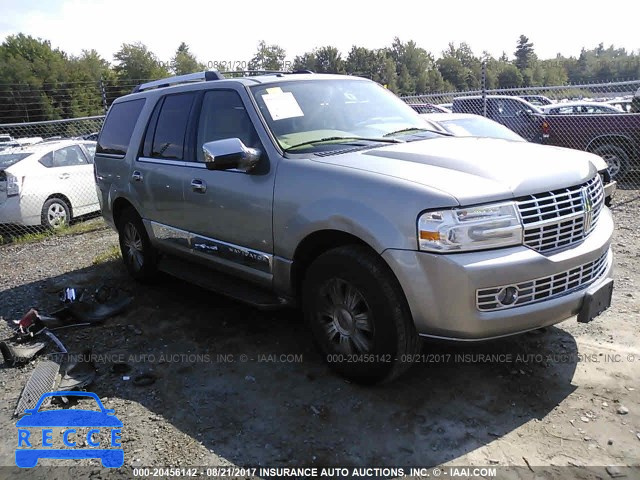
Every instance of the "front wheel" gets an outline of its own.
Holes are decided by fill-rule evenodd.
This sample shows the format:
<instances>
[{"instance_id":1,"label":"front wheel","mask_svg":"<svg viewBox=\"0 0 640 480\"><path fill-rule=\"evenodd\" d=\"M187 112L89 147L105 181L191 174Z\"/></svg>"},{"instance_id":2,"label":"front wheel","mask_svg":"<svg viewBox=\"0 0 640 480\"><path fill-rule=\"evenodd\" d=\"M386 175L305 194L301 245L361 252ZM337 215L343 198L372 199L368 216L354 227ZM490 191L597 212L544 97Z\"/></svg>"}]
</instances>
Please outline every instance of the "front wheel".
<instances>
[{"instance_id":1,"label":"front wheel","mask_svg":"<svg viewBox=\"0 0 640 480\"><path fill-rule=\"evenodd\" d=\"M127 209L118 223L119 242L124 264L131 276L140 281L149 281L153 279L156 272L157 260L157 253L151 244L141 219L135 210Z\"/></svg>"},{"instance_id":2,"label":"front wheel","mask_svg":"<svg viewBox=\"0 0 640 480\"><path fill-rule=\"evenodd\" d=\"M421 345L405 297L397 280L387 265L377 254L362 246L345 246L331 250L318 257L308 269L303 282L303 307L306 319L323 354L330 367L342 375L356 382L369 384L392 380L411 366L413 354L419 353Z\"/></svg>"},{"instance_id":3,"label":"front wheel","mask_svg":"<svg viewBox=\"0 0 640 480\"><path fill-rule=\"evenodd\" d=\"M629 169L629 157L624 149L615 145L604 145L594 150L593 153L601 156L606 163L612 180L620 180L625 175L626 175Z\"/></svg>"}]
</instances>

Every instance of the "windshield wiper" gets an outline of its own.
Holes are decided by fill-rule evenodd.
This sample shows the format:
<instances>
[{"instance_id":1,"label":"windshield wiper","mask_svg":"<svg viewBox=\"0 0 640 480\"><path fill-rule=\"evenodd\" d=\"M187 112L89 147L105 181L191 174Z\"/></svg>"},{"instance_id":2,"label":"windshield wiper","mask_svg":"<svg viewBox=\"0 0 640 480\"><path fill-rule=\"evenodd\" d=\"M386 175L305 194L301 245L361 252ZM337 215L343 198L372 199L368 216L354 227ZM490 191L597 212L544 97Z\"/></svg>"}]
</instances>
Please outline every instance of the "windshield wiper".
<instances>
[{"instance_id":1,"label":"windshield wiper","mask_svg":"<svg viewBox=\"0 0 640 480\"><path fill-rule=\"evenodd\" d=\"M404 143L403 141L398 139L382 138L375 138L359 137L355 136L351 137L345 136L335 136L331 137L325 137L325 138L307 141L294 145L283 150L286 152L290 150L304 146L325 142L342 140L349 141L366 141L388 143Z\"/></svg>"},{"instance_id":2,"label":"windshield wiper","mask_svg":"<svg viewBox=\"0 0 640 480\"><path fill-rule=\"evenodd\" d=\"M382 136L385 137L389 137L397 134L411 132L421 132L423 131L428 132L435 133L446 136L452 136L452 134L445 132L443 132L436 130L426 128L414 127L409 127L411 128L406 128L390 132Z\"/></svg>"}]
</instances>

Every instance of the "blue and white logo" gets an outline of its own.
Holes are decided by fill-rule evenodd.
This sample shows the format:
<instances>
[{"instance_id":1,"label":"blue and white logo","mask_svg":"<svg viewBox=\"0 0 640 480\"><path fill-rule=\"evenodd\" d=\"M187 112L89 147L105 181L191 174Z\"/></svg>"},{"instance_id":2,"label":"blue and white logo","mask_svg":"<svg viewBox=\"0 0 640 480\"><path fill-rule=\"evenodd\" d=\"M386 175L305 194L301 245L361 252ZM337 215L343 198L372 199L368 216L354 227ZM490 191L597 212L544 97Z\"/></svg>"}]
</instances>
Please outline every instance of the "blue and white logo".
<instances>
[{"instance_id":1,"label":"blue and white logo","mask_svg":"<svg viewBox=\"0 0 640 480\"><path fill-rule=\"evenodd\" d=\"M115 415L114 410L105 408L96 394L91 392L58 391L43 394L34 408L25 410L25 414L16 424L18 431L18 442L15 454L16 466L23 468L35 467L39 458L60 459L77 459L100 458L103 466L109 468L121 467L124 462L124 452L120 442L122 423ZM46 399L55 396L93 398L101 411L74 409L53 410L39 412L38 410ZM53 437L53 428L62 428L61 445L68 448L56 448ZM89 448L76 448L77 444L86 442ZM77 429L88 429L85 436Z\"/></svg>"}]
</instances>

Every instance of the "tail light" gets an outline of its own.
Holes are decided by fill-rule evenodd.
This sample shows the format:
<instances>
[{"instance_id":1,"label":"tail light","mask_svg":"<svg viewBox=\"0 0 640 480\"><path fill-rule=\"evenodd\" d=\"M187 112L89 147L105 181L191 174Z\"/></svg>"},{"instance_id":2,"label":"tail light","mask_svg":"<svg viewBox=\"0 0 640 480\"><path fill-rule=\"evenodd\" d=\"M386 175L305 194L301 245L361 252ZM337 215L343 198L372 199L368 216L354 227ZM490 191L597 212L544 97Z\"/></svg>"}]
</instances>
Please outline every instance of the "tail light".
<instances>
[{"instance_id":1,"label":"tail light","mask_svg":"<svg viewBox=\"0 0 640 480\"><path fill-rule=\"evenodd\" d=\"M544 138L548 138L550 133L550 126L548 122L549 121L543 121L541 125L542 133Z\"/></svg>"},{"instance_id":2,"label":"tail light","mask_svg":"<svg viewBox=\"0 0 640 480\"><path fill-rule=\"evenodd\" d=\"M8 197L15 196L19 195L22 188L23 180L24 182L24 177L16 177L10 174L6 174L7 187L6 191Z\"/></svg>"}]
</instances>

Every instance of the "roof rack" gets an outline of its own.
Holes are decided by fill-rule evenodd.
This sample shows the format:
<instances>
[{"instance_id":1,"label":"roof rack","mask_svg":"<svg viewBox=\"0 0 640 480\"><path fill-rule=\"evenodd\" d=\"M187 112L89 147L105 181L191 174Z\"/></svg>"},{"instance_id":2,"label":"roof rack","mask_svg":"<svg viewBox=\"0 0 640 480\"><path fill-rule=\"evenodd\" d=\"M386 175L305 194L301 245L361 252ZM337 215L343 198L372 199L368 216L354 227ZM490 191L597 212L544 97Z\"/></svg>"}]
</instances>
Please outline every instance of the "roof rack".
<instances>
[{"instance_id":1,"label":"roof rack","mask_svg":"<svg viewBox=\"0 0 640 480\"><path fill-rule=\"evenodd\" d=\"M206 71L183 75L171 77L141 84L135 87L131 93L135 93L156 88L161 88L180 84L207 81L221 80L225 78L220 72L214 70L212 71Z\"/></svg>"},{"instance_id":2,"label":"roof rack","mask_svg":"<svg viewBox=\"0 0 640 480\"><path fill-rule=\"evenodd\" d=\"M265 75L279 75L302 74L311 74L315 72L308 70L283 71L275 70L239 70L235 71L227 71L221 72L228 75L240 74L244 76Z\"/></svg>"}]
</instances>

